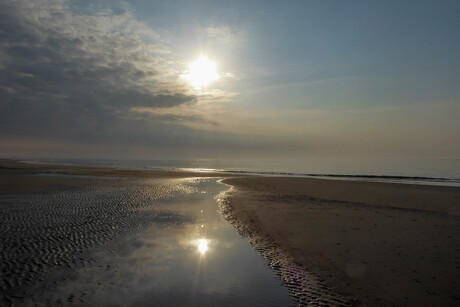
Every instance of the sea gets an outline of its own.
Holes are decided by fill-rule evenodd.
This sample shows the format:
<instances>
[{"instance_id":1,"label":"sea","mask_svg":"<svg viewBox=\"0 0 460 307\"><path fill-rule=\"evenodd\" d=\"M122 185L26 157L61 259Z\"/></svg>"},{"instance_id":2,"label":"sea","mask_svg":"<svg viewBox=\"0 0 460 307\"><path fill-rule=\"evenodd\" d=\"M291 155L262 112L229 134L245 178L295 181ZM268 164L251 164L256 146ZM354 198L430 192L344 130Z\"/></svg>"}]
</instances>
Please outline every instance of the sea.
<instances>
[{"instance_id":1,"label":"sea","mask_svg":"<svg viewBox=\"0 0 460 307\"><path fill-rule=\"evenodd\" d=\"M460 159L434 159L418 158L414 159L392 158L379 159L375 158L307 158L303 159L285 159L281 160L267 159L226 160L214 159L196 159L178 160L156 159L28 159L24 162L108 167L155 170L188 170L204 172L219 172L232 174L255 174L269 176L283 176L306 177L347 180L376 181L453 186L460 186Z\"/></svg>"}]
</instances>

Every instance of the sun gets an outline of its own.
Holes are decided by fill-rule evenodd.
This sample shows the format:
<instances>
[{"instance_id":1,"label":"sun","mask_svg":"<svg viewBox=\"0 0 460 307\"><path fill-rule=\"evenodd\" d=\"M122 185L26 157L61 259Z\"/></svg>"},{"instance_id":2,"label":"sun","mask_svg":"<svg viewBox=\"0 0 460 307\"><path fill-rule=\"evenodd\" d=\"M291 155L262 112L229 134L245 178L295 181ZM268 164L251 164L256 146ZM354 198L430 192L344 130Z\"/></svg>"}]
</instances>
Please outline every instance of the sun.
<instances>
[{"instance_id":1,"label":"sun","mask_svg":"<svg viewBox=\"0 0 460 307\"><path fill-rule=\"evenodd\" d=\"M201 88L205 87L211 83L219 78L218 74L216 70L216 65L205 56L201 56L200 58L193 62L189 64L188 74L184 75L184 78L188 80L193 86L197 88Z\"/></svg>"},{"instance_id":2,"label":"sun","mask_svg":"<svg viewBox=\"0 0 460 307\"><path fill-rule=\"evenodd\" d=\"M208 249L208 240L204 239L200 239L198 242L198 250L201 254L205 254Z\"/></svg>"}]
</instances>

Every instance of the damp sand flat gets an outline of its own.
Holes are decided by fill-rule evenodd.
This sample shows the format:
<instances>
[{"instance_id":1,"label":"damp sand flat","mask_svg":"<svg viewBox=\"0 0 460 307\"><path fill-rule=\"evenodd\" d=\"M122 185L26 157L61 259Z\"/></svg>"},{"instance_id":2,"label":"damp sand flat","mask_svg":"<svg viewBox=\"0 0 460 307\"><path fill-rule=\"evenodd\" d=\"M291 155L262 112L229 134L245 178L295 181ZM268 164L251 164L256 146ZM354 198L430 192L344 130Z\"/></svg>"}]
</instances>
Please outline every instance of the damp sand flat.
<instances>
[{"instance_id":1,"label":"damp sand flat","mask_svg":"<svg viewBox=\"0 0 460 307\"><path fill-rule=\"evenodd\" d=\"M199 306L206 305L287 306L294 302L289 292L256 251L222 218L215 195L228 188L209 178L212 174L189 173L136 171L58 166L28 165L12 161L2 161L0 172L0 244L2 248L0 256L0 306L66 305L71 306L137 306L168 305ZM46 175L58 173L63 176ZM97 178L86 176L102 176Z\"/></svg>"},{"instance_id":2,"label":"damp sand flat","mask_svg":"<svg viewBox=\"0 0 460 307\"><path fill-rule=\"evenodd\" d=\"M73 270L50 291L46 291L33 301L41 305L57 303L96 306L289 306L294 303L288 291L255 250L250 247L246 239L238 235L233 228L221 216L214 196L227 188L211 179L187 179L186 184L191 190L174 197L157 200L153 210L167 214L166 219L152 216L149 225L131 235L123 236L91 250L89 256L91 264Z\"/></svg>"},{"instance_id":3,"label":"damp sand flat","mask_svg":"<svg viewBox=\"0 0 460 307\"><path fill-rule=\"evenodd\" d=\"M223 201L227 218L243 235L247 236L262 253L266 252L268 260L274 262L282 272L293 265L299 265L330 286L337 292L357 298L359 302L369 306L458 306L460 302L459 284L460 266L460 188L401 184L293 178L254 177L228 179L223 182L234 187L227 193Z\"/></svg>"},{"instance_id":4,"label":"damp sand flat","mask_svg":"<svg viewBox=\"0 0 460 307\"><path fill-rule=\"evenodd\" d=\"M237 188L227 193L206 177L221 177L222 174L190 172L146 171L75 166L37 165L1 160L0 165L0 237L2 249L0 265L0 305L123 305L144 306L172 304L191 305L292 305L289 295L295 299L295 304L318 306L349 306L355 297L370 305L431 305L435 301L448 306L457 302L458 252L458 189L426 188L407 185L396 185L294 178L276 178L230 179L225 181ZM213 194L223 190L221 205L224 216L265 257L266 263L249 247L245 238L239 238L231 226L223 221L217 209ZM199 238L207 238L207 256L200 254Z\"/></svg>"},{"instance_id":5,"label":"damp sand flat","mask_svg":"<svg viewBox=\"0 0 460 307\"><path fill-rule=\"evenodd\" d=\"M46 192L42 190L39 194L13 194L0 196L0 243L1 247L0 262L1 277L0 282L0 305L32 305L41 293L51 289L70 271L82 266L92 264L86 253L92 248L103 245L124 235L129 235L150 224L153 219L161 223L169 223L179 218L175 213L156 210L150 210L158 199L171 196L176 193L186 193L188 188L180 179L152 179L122 184L103 182L93 182L72 190L62 190L54 192Z\"/></svg>"},{"instance_id":6,"label":"damp sand flat","mask_svg":"<svg viewBox=\"0 0 460 307\"><path fill-rule=\"evenodd\" d=\"M0 160L0 244L1 248L0 261L0 306L21 302L26 297L35 297L37 293L51 287L59 278L53 276L67 273L45 274L58 268L71 270L88 262L85 254L89 249L106 243L122 235L135 233L139 229L148 225L154 219L167 223L177 217L174 213L148 209L153 207L157 200L189 192L190 188L187 183L188 177L200 177L200 173L158 172L120 170L104 168L27 164L9 160ZM60 173L64 176L54 176Z\"/></svg>"}]
</instances>

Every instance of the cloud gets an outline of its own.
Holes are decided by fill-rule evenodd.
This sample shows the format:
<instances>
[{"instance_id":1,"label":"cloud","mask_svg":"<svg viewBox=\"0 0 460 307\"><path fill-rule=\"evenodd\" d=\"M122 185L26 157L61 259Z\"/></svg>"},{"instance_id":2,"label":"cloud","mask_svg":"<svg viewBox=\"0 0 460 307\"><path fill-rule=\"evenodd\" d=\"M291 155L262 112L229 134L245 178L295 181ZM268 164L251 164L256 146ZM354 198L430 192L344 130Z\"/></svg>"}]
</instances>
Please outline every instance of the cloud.
<instances>
[{"instance_id":1,"label":"cloud","mask_svg":"<svg viewBox=\"0 0 460 307\"><path fill-rule=\"evenodd\" d=\"M133 13L120 7L115 10L91 5L81 6L88 1L46 0L2 0L0 4L0 143L0 154L19 152L26 155L29 147L31 156L39 152L44 155L60 156L59 151L67 150L66 156L78 155L85 158L92 148L97 155L107 148L104 154L116 156L118 151L124 151L128 154L149 156L153 153L161 152L167 157L191 154L197 156L224 155L232 156L237 152L258 152L260 148L270 148L274 139L269 135L256 138L235 128L238 119L224 119L220 112L237 94L219 89L219 80L214 83L218 85L205 91L194 91L180 77L184 67L174 59L175 52L162 42L169 41L159 34L137 19ZM237 36L230 28L215 28L207 30L216 39L234 41ZM136 149L143 149L146 154L139 153Z\"/></svg>"},{"instance_id":2,"label":"cloud","mask_svg":"<svg viewBox=\"0 0 460 307\"><path fill-rule=\"evenodd\" d=\"M162 42L162 38L127 11L114 12L109 9L96 10L92 7L78 7L65 0L7 0L0 3L0 135L31 135L73 137L85 138L96 130L105 131L110 138L110 131L117 130L121 120L124 125L138 125L138 121L155 121L151 118L137 119L125 116L132 107L167 108L196 103L196 98L181 81L170 51ZM155 130L159 123L147 122L142 124L144 129ZM180 119L176 118L175 123L180 125Z\"/></svg>"},{"instance_id":3,"label":"cloud","mask_svg":"<svg viewBox=\"0 0 460 307\"><path fill-rule=\"evenodd\" d=\"M163 110L155 108L143 107L135 107L130 110L133 112L129 115L137 118L138 119L152 119L158 122L169 123L175 124L180 123L180 124L195 127L210 126L220 126L220 123L216 121L206 119L202 116L193 113L187 110L180 112L176 109L169 109ZM184 114L185 113L190 113L190 115Z\"/></svg>"}]
</instances>

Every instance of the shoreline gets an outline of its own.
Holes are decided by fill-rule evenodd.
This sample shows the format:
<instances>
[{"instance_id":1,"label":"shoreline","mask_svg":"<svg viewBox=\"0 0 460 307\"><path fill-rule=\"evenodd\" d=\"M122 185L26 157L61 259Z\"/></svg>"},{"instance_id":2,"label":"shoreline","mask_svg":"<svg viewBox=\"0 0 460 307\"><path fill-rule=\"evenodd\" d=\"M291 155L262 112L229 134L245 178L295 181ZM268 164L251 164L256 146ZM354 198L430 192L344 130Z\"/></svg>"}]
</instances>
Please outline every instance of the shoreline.
<instances>
[{"instance_id":1,"label":"shoreline","mask_svg":"<svg viewBox=\"0 0 460 307\"><path fill-rule=\"evenodd\" d=\"M0 194L8 194L41 193L49 191L73 190L93 184L100 184L107 181L114 182L121 180L156 179L175 179L195 177L223 177L222 174L215 173L177 171L155 170L119 169L115 168L86 166L45 164L36 164L21 162L16 160L0 159Z\"/></svg>"},{"instance_id":2,"label":"shoreline","mask_svg":"<svg viewBox=\"0 0 460 307\"><path fill-rule=\"evenodd\" d=\"M339 181L278 177L227 178L222 182L233 187L222 199L226 218L258 248L258 242L271 242L287 256L287 266L298 265L314 275L343 296L356 298L358 303L367 306L433 306L437 305L454 306L460 301L457 291L457 278L460 274L460 238L460 188L449 187L408 185L390 183Z\"/></svg>"},{"instance_id":3,"label":"shoreline","mask_svg":"<svg viewBox=\"0 0 460 307\"><path fill-rule=\"evenodd\" d=\"M292 178L303 178L352 181L394 183L422 185L451 186L456 187L460 187L460 177L446 177L421 174L416 175L412 174L402 175L389 174L359 173L310 173L286 171L272 171L217 168L187 167L169 166L136 166L121 165L117 166L90 164L86 164L82 161L78 162L67 162L63 161L49 162L37 160L12 160L21 163L35 165L40 165L64 167L101 168L117 170L148 171L159 172L175 172L182 173L193 172L215 174L220 174L224 177L243 176L283 177Z\"/></svg>"}]
</instances>

